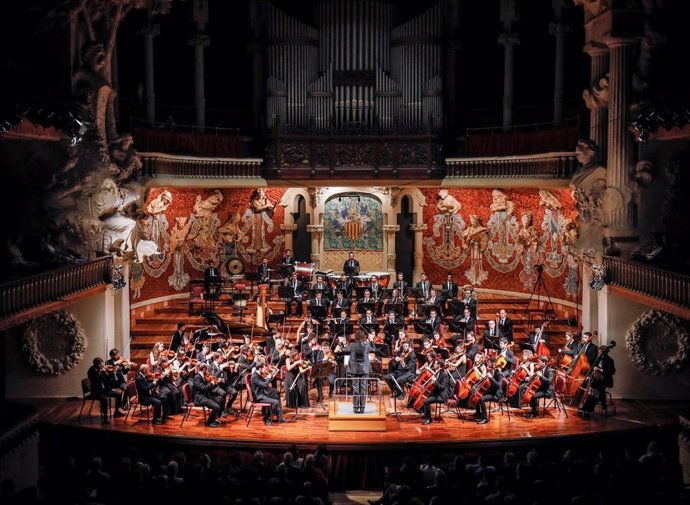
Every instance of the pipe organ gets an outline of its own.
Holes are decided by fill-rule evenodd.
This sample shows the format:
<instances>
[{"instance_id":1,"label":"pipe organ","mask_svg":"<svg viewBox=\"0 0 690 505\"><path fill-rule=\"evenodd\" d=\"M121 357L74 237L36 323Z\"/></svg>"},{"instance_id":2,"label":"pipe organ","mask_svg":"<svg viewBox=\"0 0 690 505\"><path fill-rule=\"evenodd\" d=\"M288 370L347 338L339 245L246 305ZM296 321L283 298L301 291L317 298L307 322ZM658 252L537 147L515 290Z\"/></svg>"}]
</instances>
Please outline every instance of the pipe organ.
<instances>
[{"instance_id":1,"label":"pipe organ","mask_svg":"<svg viewBox=\"0 0 690 505\"><path fill-rule=\"evenodd\" d=\"M265 63L266 127L271 130L282 130L292 132L392 132L439 131L443 125L442 43L444 26L442 0L420 15L396 25L396 7L385 0L320 0L314 7L314 26L288 15L269 2L265 4L264 18L267 49Z\"/></svg>"}]
</instances>

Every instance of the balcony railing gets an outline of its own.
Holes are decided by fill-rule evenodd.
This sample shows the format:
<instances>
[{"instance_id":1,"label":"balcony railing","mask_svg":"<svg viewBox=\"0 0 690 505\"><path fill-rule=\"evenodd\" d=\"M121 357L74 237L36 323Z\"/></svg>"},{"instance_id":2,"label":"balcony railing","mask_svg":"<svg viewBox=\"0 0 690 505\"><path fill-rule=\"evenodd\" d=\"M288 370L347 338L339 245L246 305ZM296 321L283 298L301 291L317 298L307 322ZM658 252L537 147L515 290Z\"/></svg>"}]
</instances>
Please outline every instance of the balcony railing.
<instances>
[{"instance_id":1,"label":"balcony railing","mask_svg":"<svg viewBox=\"0 0 690 505\"><path fill-rule=\"evenodd\" d=\"M140 153L140 157L144 167L144 172L152 177L189 178L201 178L252 179L261 177L261 167L264 160L256 158L207 158L156 153Z\"/></svg>"},{"instance_id":2,"label":"balcony railing","mask_svg":"<svg viewBox=\"0 0 690 505\"><path fill-rule=\"evenodd\" d=\"M542 154L496 157L447 158L446 162L449 178L541 178L570 179L578 166L574 152L552 152Z\"/></svg>"},{"instance_id":3,"label":"balcony railing","mask_svg":"<svg viewBox=\"0 0 690 505\"><path fill-rule=\"evenodd\" d=\"M604 257L604 263L606 270L607 283L634 291L676 305L684 307L690 307L690 276L685 275L665 270L643 263L612 257Z\"/></svg>"},{"instance_id":4,"label":"balcony railing","mask_svg":"<svg viewBox=\"0 0 690 505\"><path fill-rule=\"evenodd\" d=\"M70 265L59 269L16 280L0 285L0 318L7 317L25 310L30 309L97 286L109 283L112 265L112 257L106 256L92 261Z\"/></svg>"}]
</instances>

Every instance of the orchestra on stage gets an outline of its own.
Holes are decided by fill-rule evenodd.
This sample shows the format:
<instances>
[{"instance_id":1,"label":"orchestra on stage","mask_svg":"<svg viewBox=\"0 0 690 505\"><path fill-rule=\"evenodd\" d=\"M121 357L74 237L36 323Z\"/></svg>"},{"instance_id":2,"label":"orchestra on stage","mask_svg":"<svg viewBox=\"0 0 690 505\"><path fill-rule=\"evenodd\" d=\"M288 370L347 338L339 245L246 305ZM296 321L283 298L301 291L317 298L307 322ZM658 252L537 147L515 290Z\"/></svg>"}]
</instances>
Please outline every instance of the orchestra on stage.
<instances>
[{"instance_id":1,"label":"orchestra on stage","mask_svg":"<svg viewBox=\"0 0 690 505\"><path fill-rule=\"evenodd\" d=\"M270 331L255 335L253 325L237 346L232 339L231 324L210 311L202 314L207 325L189 331L187 321L180 321L169 343L158 341L141 367L121 357L118 349L111 350L108 362L96 357L88 373L92 395L100 400L102 420L130 415L135 406L152 410L152 424L161 425L178 414L188 418L190 406L203 407L207 427L222 427L228 417L240 418L248 400L261 404L265 425L285 422L284 408L297 411L311 407L309 392L315 388L317 405L340 391L336 390L341 378L354 399L353 413L363 414L373 381L363 379L377 378L386 384L395 405L419 414L425 425L433 422L432 411L436 405L445 405L464 420L461 409L471 410L478 425L489 423L491 410L524 410L526 419L539 418L540 407L562 408L565 400L577 406L582 417L589 417L598 403L606 411L606 389L611 387L615 368L608 351L615 345L596 346L594 333L569 332L562 348L553 348L544 330L550 319L545 317L542 324L531 328L527 340L515 342L513 323L506 309L500 309L492 319L481 320L476 293L471 285L458 286L449 271L442 285L433 286L425 273L414 286L399 272L389 288L390 276L387 272L362 272L354 251L349 253L341 272L315 272L313 266L296 261L288 248L278 268L273 269L265 259L257 269L256 282L265 287L256 309L265 317L266 296L284 301L283 326L261 325ZM214 301L222 295L221 274L211 261L202 281ZM288 316L302 319L294 335L284 322ZM109 398L115 398L115 414L110 413ZM269 288L274 282L280 285L277 294Z\"/></svg>"}]
</instances>

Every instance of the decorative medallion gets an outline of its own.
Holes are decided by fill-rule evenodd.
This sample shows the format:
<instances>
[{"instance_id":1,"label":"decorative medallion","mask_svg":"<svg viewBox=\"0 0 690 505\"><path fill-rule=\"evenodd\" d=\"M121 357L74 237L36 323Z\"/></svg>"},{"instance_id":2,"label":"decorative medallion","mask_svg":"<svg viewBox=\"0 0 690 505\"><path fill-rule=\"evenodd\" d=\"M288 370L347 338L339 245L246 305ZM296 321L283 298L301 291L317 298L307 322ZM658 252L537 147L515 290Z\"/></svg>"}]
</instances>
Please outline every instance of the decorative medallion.
<instances>
[{"instance_id":1,"label":"decorative medallion","mask_svg":"<svg viewBox=\"0 0 690 505\"><path fill-rule=\"evenodd\" d=\"M56 311L42 316L30 322L24 330L22 342L22 351L26 354L30 366L39 373L46 375L57 375L65 373L75 367L83 358L83 354L87 346L87 340L81 326L71 313L63 311Z\"/></svg>"},{"instance_id":2,"label":"decorative medallion","mask_svg":"<svg viewBox=\"0 0 690 505\"><path fill-rule=\"evenodd\" d=\"M626 336L626 345L630 358L640 370L660 376L666 375L681 369L688 361L690 346L690 335L685 324L677 317L666 312L649 310L632 325Z\"/></svg>"}]
</instances>

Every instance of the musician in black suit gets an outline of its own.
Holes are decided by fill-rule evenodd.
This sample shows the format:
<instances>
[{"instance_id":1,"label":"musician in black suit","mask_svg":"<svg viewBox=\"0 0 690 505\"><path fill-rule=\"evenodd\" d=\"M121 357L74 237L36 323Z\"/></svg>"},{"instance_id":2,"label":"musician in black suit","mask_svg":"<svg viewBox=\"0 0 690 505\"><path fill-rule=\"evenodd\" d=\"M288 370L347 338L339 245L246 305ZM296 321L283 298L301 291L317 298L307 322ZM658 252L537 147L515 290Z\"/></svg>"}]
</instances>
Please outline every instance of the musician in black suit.
<instances>
[{"instance_id":1,"label":"musician in black suit","mask_svg":"<svg viewBox=\"0 0 690 505\"><path fill-rule=\"evenodd\" d=\"M434 386L432 391L423 402L423 407L424 425L428 425L432 422L431 409L431 405L437 403L444 403L448 400L449 390L449 374L447 370L445 370L443 360L437 359L432 363L432 370L435 378L429 379L434 381Z\"/></svg>"},{"instance_id":2,"label":"musician in black suit","mask_svg":"<svg viewBox=\"0 0 690 505\"><path fill-rule=\"evenodd\" d=\"M593 338L593 334L590 332L583 332L581 340L580 348L579 352L585 355L591 368L593 367L595 362L597 358L598 352L597 346L592 342Z\"/></svg>"},{"instance_id":3,"label":"musician in black suit","mask_svg":"<svg viewBox=\"0 0 690 505\"><path fill-rule=\"evenodd\" d=\"M460 323L464 326L465 331L474 331L475 327L475 318L472 317L470 309L467 307L465 307L461 316L459 314L453 321Z\"/></svg>"},{"instance_id":4,"label":"musician in black suit","mask_svg":"<svg viewBox=\"0 0 690 505\"><path fill-rule=\"evenodd\" d=\"M389 297L386 301L387 311L395 310L399 310L401 315L404 314L404 300L397 288L393 288Z\"/></svg>"},{"instance_id":5,"label":"musician in black suit","mask_svg":"<svg viewBox=\"0 0 690 505\"><path fill-rule=\"evenodd\" d=\"M339 354L347 354L350 356L348 370L348 377L353 378L353 405L354 413L364 413L367 399L367 381L362 379L368 378L371 372L371 366L369 353L374 351L364 332L358 331L356 340L348 346L343 348L339 348Z\"/></svg>"},{"instance_id":6,"label":"musician in black suit","mask_svg":"<svg viewBox=\"0 0 690 505\"><path fill-rule=\"evenodd\" d=\"M139 371L135 379L135 383L137 391L138 399L140 405L153 407L153 417L152 424L159 425L163 424L167 418L167 414L163 417L163 401L160 397L156 395L156 391L159 379L151 381L146 377L149 372L149 366L145 364L140 366Z\"/></svg>"},{"instance_id":7,"label":"musician in black suit","mask_svg":"<svg viewBox=\"0 0 690 505\"><path fill-rule=\"evenodd\" d=\"M343 270L346 276L351 277L360 274L360 268L359 261L355 259L355 253L351 250L348 255L348 259L344 262L343 266Z\"/></svg>"},{"instance_id":8,"label":"musician in black suit","mask_svg":"<svg viewBox=\"0 0 690 505\"><path fill-rule=\"evenodd\" d=\"M606 389L613 387L613 377L615 373L615 365L614 360L609 356L609 352L615 343L613 341L611 345L603 345L598 347L598 355L594 362L593 369L601 374L601 380L595 381L591 386L598 392L598 403L601 404L603 417L607 415L607 410ZM589 405L586 401L582 411L583 417L588 418L591 414L596 406L596 402ZM589 381L593 380L591 376Z\"/></svg>"},{"instance_id":9,"label":"musician in black suit","mask_svg":"<svg viewBox=\"0 0 690 505\"><path fill-rule=\"evenodd\" d=\"M458 296L460 304L462 309L469 308L472 317L476 320L477 314L477 299L473 295L473 289L464 289L462 295L462 299Z\"/></svg>"},{"instance_id":10,"label":"musician in black suit","mask_svg":"<svg viewBox=\"0 0 690 505\"><path fill-rule=\"evenodd\" d=\"M183 342L184 336L185 330L186 332L187 323L183 321L177 323L177 331L173 334L170 345L170 350L177 352Z\"/></svg>"},{"instance_id":11,"label":"musician in black suit","mask_svg":"<svg viewBox=\"0 0 690 505\"><path fill-rule=\"evenodd\" d=\"M496 348L498 347L498 331L496 327L496 320L489 320L487 323L487 327L483 333L483 341L485 349Z\"/></svg>"},{"instance_id":12,"label":"musician in black suit","mask_svg":"<svg viewBox=\"0 0 690 505\"><path fill-rule=\"evenodd\" d=\"M367 309L360 319L359 323L362 324L368 324L372 325L377 324L377 319L374 315L371 309Z\"/></svg>"},{"instance_id":13,"label":"musician in black suit","mask_svg":"<svg viewBox=\"0 0 690 505\"><path fill-rule=\"evenodd\" d=\"M349 298L351 294L352 288L352 284L350 279L343 272L340 277L336 284L336 290L342 292L345 298Z\"/></svg>"},{"instance_id":14,"label":"musician in black suit","mask_svg":"<svg viewBox=\"0 0 690 505\"><path fill-rule=\"evenodd\" d=\"M540 343L544 343L548 347L549 342L548 341L548 335L543 332L543 326L540 328L534 327L528 336L528 342L535 350Z\"/></svg>"},{"instance_id":15,"label":"musician in black suit","mask_svg":"<svg viewBox=\"0 0 690 505\"><path fill-rule=\"evenodd\" d=\"M545 356L540 356L535 366L534 373L539 374L541 381L540 385L530 400L531 411L525 416L528 420L538 416L538 412L539 400L544 397L549 398L553 398L554 395L553 384L555 373L554 369L548 366L548 362L549 358Z\"/></svg>"},{"instance_id":16,"label":"musician in black suit","mask_svg":"<svg viewBox=\"0 0 690 505\"><path fill-rule=\"evenodd\" d=\"M415 287L420 290L420 297L423 301L429 297L431 289L431 282L429 281L426 273L421 273L421 281L417 282Z\"/></svg>"},{"instance_id":17,"label":"musician in black suit","mask_svg":"<svg viewBox=\"0 0 690 505\"><path fill-rule=\"evenodd\" d=\"M310 310L312 314L318 315L317 319L322 323L325 318L326 312L328 308L329 304L329 300L323 297L323 293L320 291L316 291L313 299L310 299L308 303ZM315 309L315 307L324 307L321 309Z\"/></svg>"},{"instance_id":18,"label":"musician in black suit","mask_svg":"<svg viewBox=\"0 0 690 505\"><path fill-rule=\"evenodd\" d=\"M217 420L221 414L225 400L224 396L220 394L218 385L212 382L207 382L205 375L210 369L209 364L203 363L198 366L198 373L195 374L193 381L193 389L194 405L208 408L210 412L207 420L206 425L210 427L217 427L222 424Z\"/></svg>"},{"instance_id":19,"label":"musician in black suit","mask_svg":"<svg viewBox=\"0 0 690 505\"><path fill-rule=\"evenodd\" d=\"M378 276L374 274L371 278L370 283L368 287L371 292L371 296L377 301L381 300L383 295L383 290L380 285Z\"/></svg>"},{"instance_id":20,"label":"musician in black suit","mask_svg":"<svg viewBox=\"0 0 690 505\"><path fill-rule=\"evenodd\" d=\"M297 274L293 272L290 277L290 278L286 280L286 286L292 287L291 296L286 298L286 306L285 310L287 315L291 314L291 306L294 300L296 304L296 313L298 317L302 315L302 303L303 289L302 282L297 279Z\"/></svg>"},{"instance_id":21,"label":"musician in black suit","mask_svg":"<svg viewBox=\"0 0 690 505\"><path fill-rule=\"evenodd\" d=\"M102 358L97 357L92 360L92 365L87 372L87 376L90 382L90 389L91 397L98 399L100 404L101 420L104 425L110 422L108 411L108 397L121 397L122 393L109 388L107 384L107 373L104 367L104 362ZM114 417L119 417L117 410Z\"/></svg>"},{"instance_id":22,"label":"musician in black suit","mask_svg":"<svg viewBox=\"0 0 690 505\"><path fill-rule=\"evenodd\" d=\"M346 299L342 291L338 291L332 305L332 311L333 317L339 314L341 310L345 310L348 315L350 311L351 303L348 299Z\"/></svg>"},{"instance_id":23,"label":"musician in black suit","mask_svg":"<svg viewBox=\"0 0 690 505\"><path fill-rule=\"evenodd\" d=\"M480 383L485 378L490 381L489 387L480 398L476 406L476 416L478 424L484 424L488 423L487 409L486 404L487 401L504 401L504 397L500 383L495 380L494 375L494 370L484 362L484 354L478 353L475 357L475 362L474 367L478 369L483 377L477 382Z\"/></svg>"},{"instance_id":24,"label":"musician in black suit","mask_svg":"<svg viewBox=\"0 0 690 505\"><path fill-rule=\"evenodd\" d=\"M251 378L251 389L255 402L267 403L271 405L266 411L263 419L265 424L270 426L272 424L271 417L277 416L277 422L281 423L285 422L279 393L270 385L275 375L271 374L271 370L268 364L264 364L252 373Z\"/></svg>"},{"instance_id":25,"label":"musician in black suit","mask_svg":"<svg viewBox=\"0 0 690 505\"><path fill-rule=\"evenodd\" d=\"M108 372L106 378L106 387L115 394L107 394L116 398L114 417L120 417L127 414L123 407L126 401L127 385L127 375L131 368L131 364L126 361L120 354L119 350L115 348L109 351L109 358L105 363L106 366L111 367L112 371Z\"/></svg>"},{"instance_id":26,"label":"musician in black suit","mask_svg":"<svg viewBox=\"0 0 690 505\"><path fill-rule=\"evenodd\" d=\"M499 312L498 327L500 337L505 337L509 342L513 342L513 323L511 319L507 317L507 313L505 309L501 309Z\"/></svg>"},{"instance_id":27,"label":"musician in black suit","mask_svg":"<svg viewBox=\"0 0 690 505\"><path fill-rule=\"evenodd\" d=\"M432 287L430 290L429 295L424 301L424 305L433 305L437 309L437 313L441 315L442 300L438 293L436 289Z\"/></svg>"},{"instance_id":28,"label":"musician in black suit","mask_svg":"<svg viewBox=\"0 0 690 505\"><path fill-rule=\"evenodd\" d=\"M329 290L329 286L324 280L324 276L320 274L316 276L316 281L310 289L316 291L320 291L326 294Z\"/></svg>"},{"instance_id":29,"label":"musician in black suit","mask_svg":"<svg viewBox=\"0 0 690 505\"><path fill-rule=\"evenodd\" d=\"M474 360L475 356L479 353L479 347L475 337L474 333L470 331L465 335L465 339L464 343L465 347L465 352L467 359Z\"/></svg>"},{"instance_id":30,"label":"musician in black suit","mask_svg":"<svg viewBox=\"0 0 690 505\"><path fill-rule=\"evenodd\" d=\"M404 280L404 274L401 272L397 272L397 280L393 284L393 288L398 290L399 295L404 298L406 295L406 288L410 287L410 284Z\"/></svg>"},{"instance_id":31,"label":"musician in black suit","mask_svg":"<svg viewBox=\"0 0 690 505\"><path fill-rule=\"evenodd\" d=\"M425 322L431 325L431 330L430 335L439 330L441 323L441 318L438 314L437 309L433 308L430 311L429 318Z\"/></svg>"},{"instance_id":32,"label":"musician in black suit","mask_svg":"<svg viewBox=\"0 0 690 505\"><path fill-rule=\"evenodd\" d=\"M384 380L388 385L393 395L400 399L404 398L405 394L403 386L415 378L416 366L417 362L415 353L412 349L410 341L405 341L402 345L402 347L398 354L390 361L389 366L391 372L384 376Z\"/></svg>"},{"instance_id":33,"label":"musician in black suit","mask_svg":"<svg viewBox=\"0 0 690 505\"><path fill-rule=\"evenodd\" d=\"M271 270L267 257L264 257L261 264L258 269L258 284L269 284L269 292L270 290Z\"/></svg>"},{"instance_id":34,"label":"musician in black suit","mask_svg":"<svg viewBox=\"0 0 690 505\"><path fill-rule=\"evenodd\" d=\"M204 272L204 282L205 290L207 294L216 295L220 294L221 290L221 275L219 269L215 265L213 260L210 258L207 262L207 267Z\"/></svg>"},{"instance_id":35,"label":"musician in black suit","mask_svg":"<svg viewBox=\"0 0 690 505\"><path fill-rule=\"evenodd\" d=\"M453 299L457 297L458 293L458 285L453 281L453 277L452 273L448 272L446 281L443 283L442 288L443 291L446 292L446 297L449 299Z\"/></svg>"}]
</instances>

